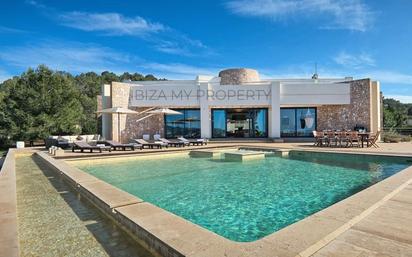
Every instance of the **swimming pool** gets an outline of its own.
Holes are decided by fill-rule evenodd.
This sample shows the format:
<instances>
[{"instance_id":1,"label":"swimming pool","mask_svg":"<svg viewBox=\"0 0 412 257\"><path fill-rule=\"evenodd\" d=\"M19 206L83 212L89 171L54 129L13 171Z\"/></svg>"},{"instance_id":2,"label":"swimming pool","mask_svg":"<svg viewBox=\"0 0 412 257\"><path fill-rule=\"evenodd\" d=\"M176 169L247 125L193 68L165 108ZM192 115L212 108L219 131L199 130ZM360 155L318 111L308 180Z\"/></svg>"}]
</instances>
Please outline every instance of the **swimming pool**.
<instances>
[{"instance_id":1,"label":"swimming pool","mask_svg":"<svg viewBox=\"0 0 412 257\"><path fill-rule=\"evenodd\" d=\"M313 153L292 151L288 158L273 157L247 162L226 162L221 160L204 158L190 158L187 154L173 155L169 157L131 158L127 161L114 161L77 163L76 166L104 181L218 234L234 241L245 242L255 241L306 217L360 191L365 188L388 177L409 166L404 158L365 157L353 155Z\"/></svg>"}]
</instances>

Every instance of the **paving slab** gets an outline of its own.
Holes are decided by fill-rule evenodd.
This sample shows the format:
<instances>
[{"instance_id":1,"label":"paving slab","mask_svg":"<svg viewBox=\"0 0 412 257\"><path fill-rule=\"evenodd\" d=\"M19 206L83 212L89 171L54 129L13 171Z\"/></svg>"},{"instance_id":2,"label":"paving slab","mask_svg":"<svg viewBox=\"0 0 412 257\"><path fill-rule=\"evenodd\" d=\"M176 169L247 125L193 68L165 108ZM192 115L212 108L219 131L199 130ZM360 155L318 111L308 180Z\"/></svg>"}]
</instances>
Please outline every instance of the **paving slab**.
<instances>
[{"instance_id":1,"label":"paving slab","mask_svg":"<svg viewBox=\"0 0 412 257\"><path fill-rule=\"evenodd\" d=\"M55 169L68 179L71 184L76 185L79 183L86 182L95 181L99 180L97 178L89 174L84 172L77 168L70 165L63 161L59 160L56 159L49 155L45 152L37 152L36 154L44 161L46 161L51 167Z\"/></svg>"},{"instance_id":2,"label":"paving slab","mask_svg":"<svg viewBox=\"0 0 412 257\"><path fill-rule=\"evenodd\" d=\"M119 189L103 181L99 180L97 181L85 182L79 183L80 189L78 190L84 191L89 195L91 199L96 198L107 208L111 209L122 206L143 202L143 200L137 197Z\"/></svg>"},{"instance_id":3,"label":"paving slab","mask_svg":"<svg viewBox=\"0 0 412 257\"><path fill-rule=\"evenodd\" d=\"M337 240L323 248L322 250L314 254L313 257L348 257L373 256L377 256L377 253L364 248L353 245L339 240ZM381 257L386 257L382 255Z\"/></svg>"},{"instance_id":4,"label":"paving slab","mask_svg":"<svg viewBox=\"0 0 412 257\"><path fill-rule=\"evenodd\" d=\"M350 229L341 236L338 241L343 241L349 244L381 254L389 256L412 256L412 245L393 240L353 229Z\"/></svg>"},{"instance_id":5,"label":"paving slab","mask_svg":"<svg viewBox=\"0 0 412 257\"><path fill-rule=\"evenodd\" d=\"M308 248L322 246L325 244L326 240L339 230L343 226L345 225L345 222L321 216L312 215L275 233L274 233L260 240L273 244L280 244L282 248L283 248L294 253L300 253L308 250Z\"/></svg>"},{"instance_id":6,"label":"paving slab","mask_svg":"<svg viewBox=\"0 0 412 257\"><path fill-rule=\"evenodd\" d=\"M179 252L185 256L224 256L222 255L214 255L209 251L219 251L223 254L227 246L233 245L231 241L175 215L153 205L149 203L140 203L132 205L116 208L115 209L118 214L120 219L126 219L131 221L139 227L150 232L158 240L150 247L157 248L162 247L166 248L168 246L173 249L179 249ZM225 254L238 252L240 250L232 249ZM132 228L133 231L140 228ZM157 245L163 242L162 246ZM223 247L218 247L220 245Z\"/></svg>"},{"instance_id":7,"label":"paving slab","mask_svg":"<svg viewBox=\"0 0 412 257\"><path fill-rule=\"evenodd\" d=\"M15 165L15 150L10 150L7 155L0 171L0 241L0 256L14 257L19 255L19 246L17 226L17 201L16 188Z\"/></svg>"}]
</instances>

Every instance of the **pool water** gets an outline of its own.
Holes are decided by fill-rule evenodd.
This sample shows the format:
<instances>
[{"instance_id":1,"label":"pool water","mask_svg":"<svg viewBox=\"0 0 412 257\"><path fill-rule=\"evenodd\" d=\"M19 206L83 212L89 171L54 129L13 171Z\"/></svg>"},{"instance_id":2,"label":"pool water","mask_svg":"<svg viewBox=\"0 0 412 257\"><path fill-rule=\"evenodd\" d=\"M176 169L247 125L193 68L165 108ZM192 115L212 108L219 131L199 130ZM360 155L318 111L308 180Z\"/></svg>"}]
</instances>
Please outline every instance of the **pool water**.
<instances>
[{"instance_id":1,"label":"pool water","mask_svg":"<svg viewBox=\"0 0 412 257\"><path fill-rule=\"evenodd\" d=\"M84 164L78 163L78 167L102 180L107 182L144 200L171 212L231 240L243 242L255 241L329 206L373 184L382 180L409 166L405 160L377 158L360 158L348 155L314 155L290 152L290 158L270 157L263 160L244 162L228 162L204 158L191 158L186 154L165 158L133 158L126 162L116 162Z\"/></svg>"}]
</instances>

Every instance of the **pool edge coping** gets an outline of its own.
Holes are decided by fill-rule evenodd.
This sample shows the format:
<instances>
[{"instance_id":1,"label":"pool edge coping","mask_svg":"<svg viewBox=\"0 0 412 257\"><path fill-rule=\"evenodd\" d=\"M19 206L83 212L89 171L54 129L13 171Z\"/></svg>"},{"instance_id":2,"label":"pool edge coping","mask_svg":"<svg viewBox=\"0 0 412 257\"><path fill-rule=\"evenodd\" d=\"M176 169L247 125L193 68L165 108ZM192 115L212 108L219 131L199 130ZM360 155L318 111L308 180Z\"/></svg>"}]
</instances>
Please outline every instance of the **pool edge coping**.
<instances>
[{"instance_id":1,"label":"pool edge coping","mask_svg":"<svg viewBox=\"0 0 412 257\"><path fill-rule=\"evenodd\" d=\"M18 224L17 201L17 192L16 169L16 157L26 154L31 154L35 151L31 149L9 149L7 153L0 171L0 206L2 207L0 210L0 256L17 257L20 255L20 244L18 234Z\"/></svg>"},{"instance_id":2,"label":"pool edge coping","mask_svg":"<svg viewBox=\"0 0 412 257\"><path fill-rule=\"evenodd\" d=\"M269 253L273 255L277 252L282 254L282 256L309 256L317 251L382 205L405 187L412 182L412 165L394 175L355 194L299 221L254 242L241 243L229 240L218 235L193 223L144 201L138 203L134 203L120 207L108 208L104 208L108 215L115 216L118 220L117 213L121 214L125 207L135 207L142 203L153 206L168 219L175 220L179 220L181 226L174 228L178 234L187 234L186 228L195 226L197 232L202 230L201 235L197 240L202 249L196 249L196 243L194 249L181 251L175 249L176 245L176 238L170 238L170 235L162 235L162 231L156 231L157 235L152 235L151 239L161 241L157 243L166 244L174 254L168 256L176 256L174 250L183 255L188 256L218 256L224 252L228 256L238 256L246 253L250 256L261 256ZM307 227L320 224L327 224L327 229L314 235L310 234L313 238L309 241L305 238L299 240L296 231L302 230L308 234ZM43 152L37 152L37 154L47 161L51 160L51 162L57 165L56 169L65 174L68 167L73 167L66 164L59 168L59 163L64 162L63 160L57 160ZM339 220L334 218L328 214L331 210L336 212L336 209L346 210L355 207L355 211L348 217L343 217ZM364 206L360 208L356 209L356 202L363 198L368 198L368 206ZM206 243L202 243L205 239L205 234L215 246ZM299 246L290 242L291 235L295 234L292 241L300 241ZM149 231L135 222L136 227L145 230L145 233L151 233ZM80 190L79 191L87 197L95 197L92 191L90 196ZM133 217L124 217L133 223ZM383 155L381 154L376 154L358 153L369 155ZM116 189L126 194L126 192L112 186ZM352 154L348 152L343 152L339 154ZM312 152L323 152L305 149ZM371 195L376 201L371 201ZM160 251L164 254L170 251ZM299 151L302 149L289 149ZM388 155L391 156L402 156L400 155ZM153 223L159 222L156 219ZM212 250L219 251L213 253ZM166 241L171 240L170 244ZM199 237L199 233L195 233Z\"/></svg>"}]
</instances>

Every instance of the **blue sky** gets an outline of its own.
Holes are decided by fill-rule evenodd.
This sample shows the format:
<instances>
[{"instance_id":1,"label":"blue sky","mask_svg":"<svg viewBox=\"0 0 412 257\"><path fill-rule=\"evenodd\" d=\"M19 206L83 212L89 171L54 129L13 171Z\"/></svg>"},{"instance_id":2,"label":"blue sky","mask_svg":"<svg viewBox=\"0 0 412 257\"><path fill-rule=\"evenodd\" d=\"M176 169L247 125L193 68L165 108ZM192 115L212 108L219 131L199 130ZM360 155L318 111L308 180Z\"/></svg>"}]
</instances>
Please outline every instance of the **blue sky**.
<instances>
[{"instance_id":1,"label":"blue sky","mask_svg":"<svg viewBox=\"0 0 412 257\"><path fill-rule=\"evenodd\" d=\"M258 69L262 77L310 77L317 62L319 77L339 77L352 76L356 78L370 77L380 81L385 96L396 98L404 102L412 102L412 2L408 0L391 1L387 0L230 0L186 1L182 0L168 1L107 1L80 0L62 1L25 0L2 3L2 14L0 18L0 81L40 64L45 64L54 69L69 71L75 74L89 71L138 72L171 79L193 79L197 74L216 75L219 70L229 67L248 67Z\"/></svg>"}]
</instances>

